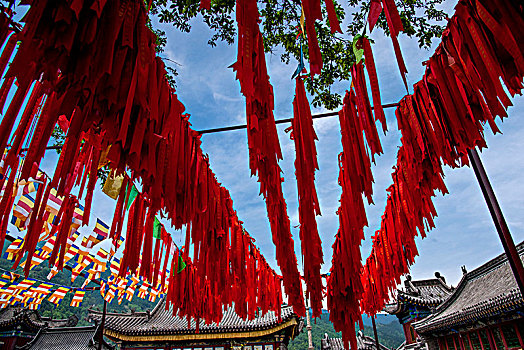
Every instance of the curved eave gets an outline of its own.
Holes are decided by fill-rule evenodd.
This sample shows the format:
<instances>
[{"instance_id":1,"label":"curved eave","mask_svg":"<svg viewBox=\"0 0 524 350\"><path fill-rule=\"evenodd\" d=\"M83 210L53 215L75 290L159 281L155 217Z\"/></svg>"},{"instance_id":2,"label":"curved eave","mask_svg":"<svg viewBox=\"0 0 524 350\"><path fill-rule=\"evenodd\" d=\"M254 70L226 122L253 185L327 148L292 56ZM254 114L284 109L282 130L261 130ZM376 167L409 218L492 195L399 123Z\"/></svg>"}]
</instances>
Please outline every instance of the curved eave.
<instances>
[{"instance_id":1,"label":"curved eave","mask_svg":"<svg viewBox=\"0 0 524 350\"><path fill-rule=\"evenodd\" d=\"M251 339L263 337L280 331L289 327L296 327L298 324L297 319L294 317L289 320L274 327L263 330L256 330L232 332L199 333L181 334L161 334L164 332L152 330L146 333L149 334L125 334L109 329L104 329L104 335L112 339L128 342L143 342L166 341L193 341L217 339Z\"/></svg>"},{"instance_id":2,"label":"curved eave","mask_svg":"<svg viewBox=\"0 0 524 350\"><path fill-rule=\"evenodd\" d=\"M402 306L399 304L401 303L396 303L392 304L387 304L384 308L383 310L388 313L392 315L395 315L401 312L402 310Z\"/></svg>"},{"instance_id":3,"label":"curved eave","mask_svg":"<svg viewBox=\"0 0 524 350\"><path fill-rule=\"evenodd\" d=\"M12 326L12 325L23 324L30 328L37 330L41 328L44 325L40 324L37 324L26 315L25 314L21 314L16 316L11 319L4 321L3 320L0 324L0 328Z\"/></svg>"},{"instance_id":4,"label":"curved eave","mask_svg":"<svg viewBox=\"0 0 524 350\"><path fill-rule=\"evenodd\" d=\"M398 301L403 303L417 306L432 307L436 307L442 304L445 300L444 298L437 297L430 299L426 299L419 297L413 296L399 292L398 296L397 297Z\"/></svg>"},{"instance_id":5,"label":"curved eave","mask_svg":"<svg viewBox=\"0 0 524 350\"><path fill-rule=\"evenodd\" d=\"M115 320L110 317L106 318L104 332L109 332L123 336L141 337L145 336L168 335L177 336L181 335L202 334L215 334L265 331L286 323L291 320L295 319L295 324L298 324L298 316L292 312L282 317L280 321L274 320L271 322L262 322L254 324L229 324L223 325L201 326L198 334L192 324L192 328L166 325L158 327L153 324L148 324L149 317L145 315L127 314L117 314L111 315L107 312L107 316L117 316ZM91 314L96 320L101 321L101 315L92 311ZM122 324L121 320L127 321Z\"/></svg>"},{"instance_id":6,"label":"curved eave","mask_svg":"<svg viewBox=\"0 0 524 350\"><path fill-rule=\"evenodd\" d=\"M466 310L461 313L456 313L444 318L432 322L434 318L433 316L414 324L415 330L420 334L437 332L455 327L459 327L470 324L477 321L482 321L494 318L502 317L517 310L521 310L524 306L524 299L520 297L497 305L489 305L487 308L484 303L476 306L470 310Z\"/></svg>"},{"instance_id":7,"label":"curved eave","mask_svg":"<svg viewBox=\"0 0 524 350\"><path fill-rule=\"evenodd\" d=\"M516 287L487 300L482 300L472 305L467 306L458 311L445 315L443 315L459 298L466 289L470 283L481 277L495 273L500 275L501 271L496 270L503 267L508 269L508 263L507 256L503 253L485 263L479 267L463 275L459 283L449 298L436 308L435 313L413 324L416 331L421 334L440 332L451 328L464 326L479 320L486 320L493 318L505 317L509 314L513 313L517 310L524 308L524 298ZM517 251L522 260L524 260L524 241L517 245Z\"/></svg>"}]
</instances>

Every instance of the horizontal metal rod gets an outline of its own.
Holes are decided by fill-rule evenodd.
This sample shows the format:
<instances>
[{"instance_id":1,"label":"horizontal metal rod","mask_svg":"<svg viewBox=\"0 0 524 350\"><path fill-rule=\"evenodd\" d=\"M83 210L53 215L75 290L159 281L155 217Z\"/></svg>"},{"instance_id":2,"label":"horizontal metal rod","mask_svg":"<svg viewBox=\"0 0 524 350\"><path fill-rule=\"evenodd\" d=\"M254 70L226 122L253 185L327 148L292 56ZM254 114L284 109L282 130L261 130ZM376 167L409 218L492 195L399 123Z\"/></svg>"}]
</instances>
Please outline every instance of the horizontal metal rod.
<instances>
[{"instance_id":1,"label":"horizontal metal rod","mask_svg":"<svg viewBox=\"0 0 524 350\"><path fill-rule=\"evenodd\" d=\"M53 145L55 146L50 146L46 147L46 151L49 150L57 150L62 149L63 145ZM24 152L28 151L29 148L22 148L21 147L20 152Z\"/></svg>"},{"instance_id":2,"label":"horizontal metal rod","mask_svg":"<svg viewBox=\"0 0 524 350\"><path fill-rule=\"evenodd\" d=\"M197 131L200 135L228 131L238 130L247 128L246 123L241 125L237 125L225 127L216 128L208 129ZM312 119L319 119L328 117L337 116L339 112L329 112L325 113L316 114L312 115ZM292 118L283 119L275 120L276 125L277 124L289 123L294 119ZM390 104L386 104L382 105L382 108L391 108L396 107L400 104L396 103L392 103Z\"/></svg>"}]
</instances>

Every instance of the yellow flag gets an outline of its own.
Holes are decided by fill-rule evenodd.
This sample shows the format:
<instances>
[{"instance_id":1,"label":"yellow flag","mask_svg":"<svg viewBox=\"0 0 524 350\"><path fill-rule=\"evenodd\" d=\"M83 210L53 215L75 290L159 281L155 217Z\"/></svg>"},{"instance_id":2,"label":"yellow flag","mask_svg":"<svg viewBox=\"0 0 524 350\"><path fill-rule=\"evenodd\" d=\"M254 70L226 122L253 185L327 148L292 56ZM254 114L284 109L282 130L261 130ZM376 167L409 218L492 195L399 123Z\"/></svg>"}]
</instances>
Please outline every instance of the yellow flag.
<instances>
[{"instance_id":1,"label":"yellow flag","mask_svg":"<svg viewBox=\"0 0 524 350\"><path fill-rule=\"evenodd\" d=\"M124 177L125 176L121 175L116 176L112 172L109 177L107 179L103 187L102 191L107 195L113 199L116 200L118 197L123 183Z\"/></svg>"},{"instance_id":2,"label":"yellow flag","mask_svg":"<svg viewBox=\"0 0 524 350\"><path fill-rule=\"evenodd\" d=\"M305 16L303 7L301 7L301 12L300 23L302 31L302 33L304 37L305 38L306 38L305 33L304 23L305 21Z\"/></svg>"},{"instance_id":3,"label":"yellow flag","mask_svg":"<svg viewBox=\"0 0 524 350\"><path fill-rule=\"evenodd\" d=\"M111 145L110 145L103 151L102 152L99 160L98 169L100 169L109 163L109 161L107 158L107 156L111 147Z\"/></svg>"}]
</instances>

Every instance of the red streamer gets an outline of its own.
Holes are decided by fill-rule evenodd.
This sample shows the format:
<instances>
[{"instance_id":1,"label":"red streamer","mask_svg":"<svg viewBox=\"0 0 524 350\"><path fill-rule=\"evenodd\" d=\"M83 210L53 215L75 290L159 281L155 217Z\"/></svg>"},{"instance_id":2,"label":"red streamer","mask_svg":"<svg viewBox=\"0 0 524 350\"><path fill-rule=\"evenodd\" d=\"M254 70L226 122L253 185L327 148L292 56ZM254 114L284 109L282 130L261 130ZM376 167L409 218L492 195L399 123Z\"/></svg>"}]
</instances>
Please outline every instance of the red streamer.
<instances>
[{"instance_id":1,"label":"red streamer","mask_svg":"<svg viewBox=\"0 0 524 350\"><path fill-rule=\"evenodd\" d=\"M0 102L2 106L16 78L18 88L0 125L0 150L5 149L12 131L15 118L32 83L38 81L45 101L20 174L21 180L35 176L54 127L58 124L67 127L67 136L51 184L39 188L24 247L31 257L44 224L45 206L52 187L57 189L57 195L66 198L59 214L60 225L52 229L58 236L52 260L62 261L76 200L70 193L75 185L80 185L79 194L86 190L84 225L89 221L91 203L101 152L111 145L107 158L111 169L117 174L131 173L130 179L140 179L142 187L129 212L126 242L120 274L135 273L141 253L144 265L155 259L153 274L149 266L140 272L151 282L158 281L161 256L152 257L151 221L154 213L162 210L177 230L185 224L196 250L193 260L199 271L187 260L189 266L174 278L170 288L182 282L200 292L177 297L171 290L171 300L184 300L173 308L189 318L202 318L208 322L221 319L223 305L233 305L245 311L244 316L254 317L257 309L280 311L282 298L279 278L260 255L237 218L228 192L218 183L200 147L199 135L191 129L184 107L165 78L166 71L161 59L155 56L155 36L147 26L147 7L140 1L99 1L93 2L45 1L26 1L30 6L25 18L25 27L16 37L21 43L10 65L0 92ZM268 198L276 240L285 242L278 254L280 262L286 259L293 246L281 189L280 170L276 162L278 142L269 145L268 156L275 161L267 170L268 188ZM127 200L125 181L116 206L110 235L116 243L121 234ZM245 259L233 269L229 267L233 256L229 234L232 230L241 237ZM174 257L170 235L165 234L164 272L169 264L178 264L178 251ZM19 125L16 140L17 149L23 143L32 113L25 111L24 125ZM287 284L288 290L294 280L299 281L296 259L283 269L287 276L294 274ZM3 173L16 175L18 167L10 162ZM272 130L276 142L276 131L272 114L265 127ZM0 16L0 39L5 28ZM238 283L243 283L248 289L234 289ZM271 101L268 94L259 100ZM299 297L304 305L299 291L291 299ZM167 278L166 273L162 273L162 284ZM13 150L13 155L20 156L19 150ZM10 52L3 50L4 60ZM261 43L257 54L263 54ZM265 92L270 94L268 81Z\"/></svg>"},{"instance_id":2,"label":"red streamer","mask_svg":"<svg viewBox=\"0 0 524 350\"><path fill-rule=\"evenodd\" d=\"M233 66L237 74L237 78L240 82L242 92L246 98L246 111L248 130L248 140L251 175L258 174L260 185L260 193L264 196L272 233L273 241L276 247L276 258L282 272L285 291L289 297L289 301L298 315L305 315L305 308L301 285L290 227L290 222L287 213L287 206L283 196L281 172L278 162L282 157L273 114L273 90L267 74L262 37L258 24L259 14L255 0L237 0L236 13L239 33L237 62Z\"/></svg>"},{"instance_id":3,"label":"red streamer","mask_svg":"<svg viewBox=\"0 0 524 350\"><path fill-rule=\"evenodd\" d=\"M296 150L295 171L297 181L299 204L300 237L303 256L304 276L307 288L307 296L311 301L311 305L313 312L313 317L321 317L323 288L321 279L320 270L323 260L322 246L317 227L315 216L321 215L319 203L315 187L315 172L318 168L317 155L315 143L318 139L313 126L313 121L302 78L297 78L295 96L293 103L294 111L294 117L292 121L293 132L292 137L294 141Z\"/></svg>"}]
</instances>

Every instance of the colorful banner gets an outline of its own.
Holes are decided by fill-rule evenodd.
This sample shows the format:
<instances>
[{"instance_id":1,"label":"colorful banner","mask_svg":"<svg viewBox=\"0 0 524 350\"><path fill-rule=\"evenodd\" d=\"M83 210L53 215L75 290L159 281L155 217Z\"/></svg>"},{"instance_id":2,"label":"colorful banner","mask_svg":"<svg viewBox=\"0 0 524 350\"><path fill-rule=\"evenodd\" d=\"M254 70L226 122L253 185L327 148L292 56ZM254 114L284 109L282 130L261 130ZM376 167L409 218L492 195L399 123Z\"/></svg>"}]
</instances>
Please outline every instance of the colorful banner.
<instances>
[{"instance_id":1,"label":"colorful banner","mask_svg":"<svg viewBox=\"0 0 524 350\"><path fill-rule=\"evenodd\" d=\"M80 307L82 303L83 299L85 295L85 291L80 290L76 290L71 302L70 306L75 307Z\"/></svg>"}]
</instances>

